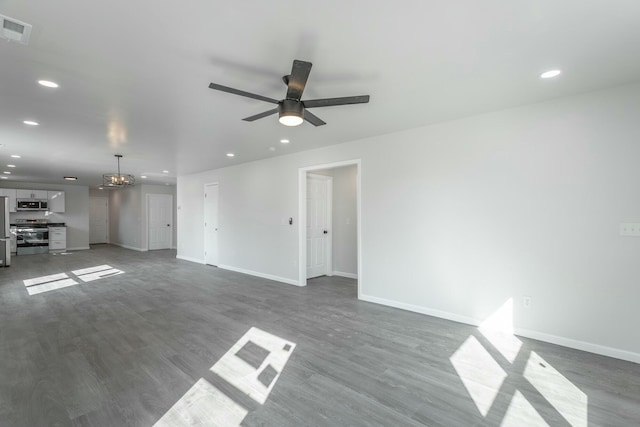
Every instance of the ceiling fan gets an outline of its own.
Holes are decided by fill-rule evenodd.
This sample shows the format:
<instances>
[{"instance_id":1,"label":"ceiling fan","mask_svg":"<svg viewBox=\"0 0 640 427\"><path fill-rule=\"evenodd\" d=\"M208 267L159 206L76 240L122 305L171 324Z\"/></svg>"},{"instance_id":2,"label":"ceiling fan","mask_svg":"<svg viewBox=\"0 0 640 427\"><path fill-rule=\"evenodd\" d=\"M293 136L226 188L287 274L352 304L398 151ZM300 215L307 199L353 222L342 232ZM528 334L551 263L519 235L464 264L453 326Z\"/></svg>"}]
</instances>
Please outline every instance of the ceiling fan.
<instances>
[{"instance_id":1,"label":"ceiling fan","mask_svg":"<svg viewBox=\"0 0 640 427\"><path fill-rule=\"evenodd\" d=\"M307 100L301 100L306 83L312 67L312 63L294 59L291 74L282 78L288 88L285 99L279 101L271 98L213 83L210 83L209 88L233 94L247 97L271 103L277 104L277 108L242 119L250 122L278 113L280 123L287 126L298 126L305 120L316 126L326 125L324 121L308 111L306 109L343 105L365 103L369 102L369 95Z\"/></svg>"}]
</instances>

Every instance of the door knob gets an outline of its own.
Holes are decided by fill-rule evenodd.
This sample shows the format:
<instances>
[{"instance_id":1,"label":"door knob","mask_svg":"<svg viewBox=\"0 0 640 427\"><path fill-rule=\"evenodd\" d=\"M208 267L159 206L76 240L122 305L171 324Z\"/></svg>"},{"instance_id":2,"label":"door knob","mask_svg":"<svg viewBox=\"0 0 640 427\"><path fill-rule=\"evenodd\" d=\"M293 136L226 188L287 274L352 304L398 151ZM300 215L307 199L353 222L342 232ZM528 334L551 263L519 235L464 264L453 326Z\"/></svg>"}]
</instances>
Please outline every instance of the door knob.
<instances>
[{"instance_id":1,"label":"door knob","mask_svg":"<svg viewBox=\"0 0 640 427\"><path fill-rule=\"evenodd\" d=\"M324 229L323 234L328 234L328 232L329 231L325 230Z\"/></svg>"},{"instance_id":2,"label":"door knob","mask_svg":"<svg viewBox=\"0 0 640 427\"><path fill-rule=\"evenodd\" d=\"M171 224L167 224L167 227L171 226L169 225Z\"/></svg>"}]
</instances>

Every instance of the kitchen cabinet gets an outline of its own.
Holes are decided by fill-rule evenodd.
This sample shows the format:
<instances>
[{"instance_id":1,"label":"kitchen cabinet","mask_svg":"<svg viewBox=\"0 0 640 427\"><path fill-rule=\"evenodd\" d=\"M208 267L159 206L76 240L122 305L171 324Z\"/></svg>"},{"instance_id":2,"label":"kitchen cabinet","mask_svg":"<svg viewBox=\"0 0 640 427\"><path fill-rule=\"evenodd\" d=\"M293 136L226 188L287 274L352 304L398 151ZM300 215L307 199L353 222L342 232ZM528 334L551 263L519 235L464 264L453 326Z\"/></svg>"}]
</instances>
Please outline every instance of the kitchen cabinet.
<instances>
[{"instance_id":1,"label":"kitchen cabinet","mask_svg":"<svg viewBox=\"0 0 640 427\"><path fill-rule=\"evenodd\" d=\"M62 251L66 250L66 227L49 227L49 251L57 251L62 250Z\"/></svg>"},{"instance_id":2,"label":"kitchen cabinet","mask_svg":"<svg viewBox=\"0 0 640 427\"><path fill-rule=\"evenodd\" d=\"M42 190L22 189L17 189L17 199L28 199L43 200L47 200L48 197L47 190Z\"/></svg>"},{"instance_id":3,"label":"kitchen cabinet","mask_svg":"<svg viewBox=\"0 0 640 427\"><path fill-rule=\"evenodd\" d=\"M9 211L12 212L16 212L16 195L17 193L15 189L0 189L0 196L5 196L9 198Z\"/></svg>"},{"instance_id":4,"label":"kitchen cabinet","mask_svg":"<svg viewBox=\"0 0 640 427\"><path fill-rule=\"evenodd\" d=\"M61 213L65 212L65 191L47 191L48 207L49 212Z\"/></svg>"}]
</instances>

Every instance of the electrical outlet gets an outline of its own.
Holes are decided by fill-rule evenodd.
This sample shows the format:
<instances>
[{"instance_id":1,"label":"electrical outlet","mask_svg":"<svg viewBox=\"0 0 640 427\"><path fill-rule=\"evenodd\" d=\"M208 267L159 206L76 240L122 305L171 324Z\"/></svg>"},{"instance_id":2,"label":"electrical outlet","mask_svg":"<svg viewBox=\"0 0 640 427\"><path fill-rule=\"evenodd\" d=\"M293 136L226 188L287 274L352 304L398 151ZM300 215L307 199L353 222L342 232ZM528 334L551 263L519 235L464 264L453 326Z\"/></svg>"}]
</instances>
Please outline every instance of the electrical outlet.
<instances>
[{"instance_id":1,"label":"electrical outlet","mask_svg":"<svg viewBox=\"0 0 640 427\"><path fill-rule=\"evenodd\" d=\"M523 307L526 308L530 308L531 306L531 298L530 296L527 296L523 297Z\"/></svg>"},{"instance_id":2,"label":"electrical outlet","mask_svg":"<svg viewBox=\"0 0 640 427\"><path fill-rule=\"evenodd\" d=\"M620 223L619 235L623 236L640 236L640 223Z\"/></svg>"}]
</instances>

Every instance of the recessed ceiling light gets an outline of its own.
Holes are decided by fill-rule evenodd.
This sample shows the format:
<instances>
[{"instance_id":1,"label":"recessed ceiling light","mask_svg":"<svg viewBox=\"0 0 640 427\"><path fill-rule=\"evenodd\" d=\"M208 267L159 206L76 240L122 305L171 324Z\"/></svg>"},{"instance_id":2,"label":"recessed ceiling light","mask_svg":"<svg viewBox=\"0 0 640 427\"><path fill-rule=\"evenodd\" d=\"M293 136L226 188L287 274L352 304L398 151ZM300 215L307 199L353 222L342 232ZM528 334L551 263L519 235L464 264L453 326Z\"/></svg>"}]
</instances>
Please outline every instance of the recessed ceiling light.
<instances>
[{"instance_id":1,"label":"recessed ceiling light","mask_svg":"<svg viewBox=\"0 0 640 427\"><path fill-rule=\"evenodd\" d=\"M170 173L169 172L168 170L163 170L162 172L166 174Z\"/></svg>"},{"instance_id":2,"label":"recessed ceiling light","mask_svg":"<svg viewBox=\"0 0 640 427\"><path fill-rule=\"evenodd\" d=\"M15 168L16 166L17 165L9 164L6 166L10 168Z\"/></svg>"},{"instance_id":3,"label":"recessed ceiling light","mask_svg":"<svg viewBox=\"0 0 640 427\"><path fill-rule=\"evenodd\" d=\"M12 173L9 171L4 171L3 173L7 175L10 175Z\"/></svg>"},{"instance_id":4,"label":"recessed ceiling light","mask_svg":"<svg viewBox=\"0 0 640 427\"><path fill-rule=\"evenodd\" d=\"M39 124L40 123L30 120L25 120L22 122L26 125L33 126L38 126Z\"/></svg>"},{"instance_id":5,"label":"recessed ceiling light","mask_svg":"<svg viewBox=\"0 0 640 427\"><path fill-rule=\"evenodd\" d=\"M560 75L562 71L558 69L553 69L555 70L550 70L545 72L540 75L540 78L545 79L556 77Z\"/></svg>"},{"instance_id":6,"label":"recessed ceiling light","mask_svg":"<svg viewBox=\"0 0 640 427\"><path fill-rule=\"evenodd\" d=\"M56 83L51 81L45 80L39 80L38 83L43 86L49 88L57 88L60 86Z\"/></svg>"},{"instance_id":7,"label":"recessed ceiling light","mask_svg":"<svg viewBox=\"0 0 640 427\"><path fill-rule=\"evenodd\" d=\"M148 177L146 175L142 175L141 177L142 179L146 179Z\"/></svg>"},{"instance_id":8,"label":"recessed ceiling light","mask_svg":"<svg viewBox=\"0 0 640 427\"><path fill-rule=\"evenodd\" d=\"M287 139L281 139L280 141L281 143L286 144L290 143L291 142Z\"/></svg>"},{"instance_id":9,"label":"recessed ceiling light","mask_svg":"<svg viewBox=\"0 0 640 427\"><path fill-rule=\"evenodd\" d=\"M65 175L64 180L73 181L75 181L79 178L72 176L66 176Z\"/></svg>"},{"instance_id":10,"label":"recessed ceiling light","mask_svg":"<svg viewBox=\"0 0 640 427\"><path fill-rule=\"evenodd\" d=\"M19 155L14 154L10 156L13 158L21 158L21 156Z\"/></svg>"},{"instance_id":11,"label":"recessed ceiling light","mask_svg":"<svg viewBox=\"0 0 640 427\"><path fill-rule=\"evenodd\" d=\"M233 157L236 155L233 153L227 153L226 156L229 157Z\"/></svg>"}]
</instances>

